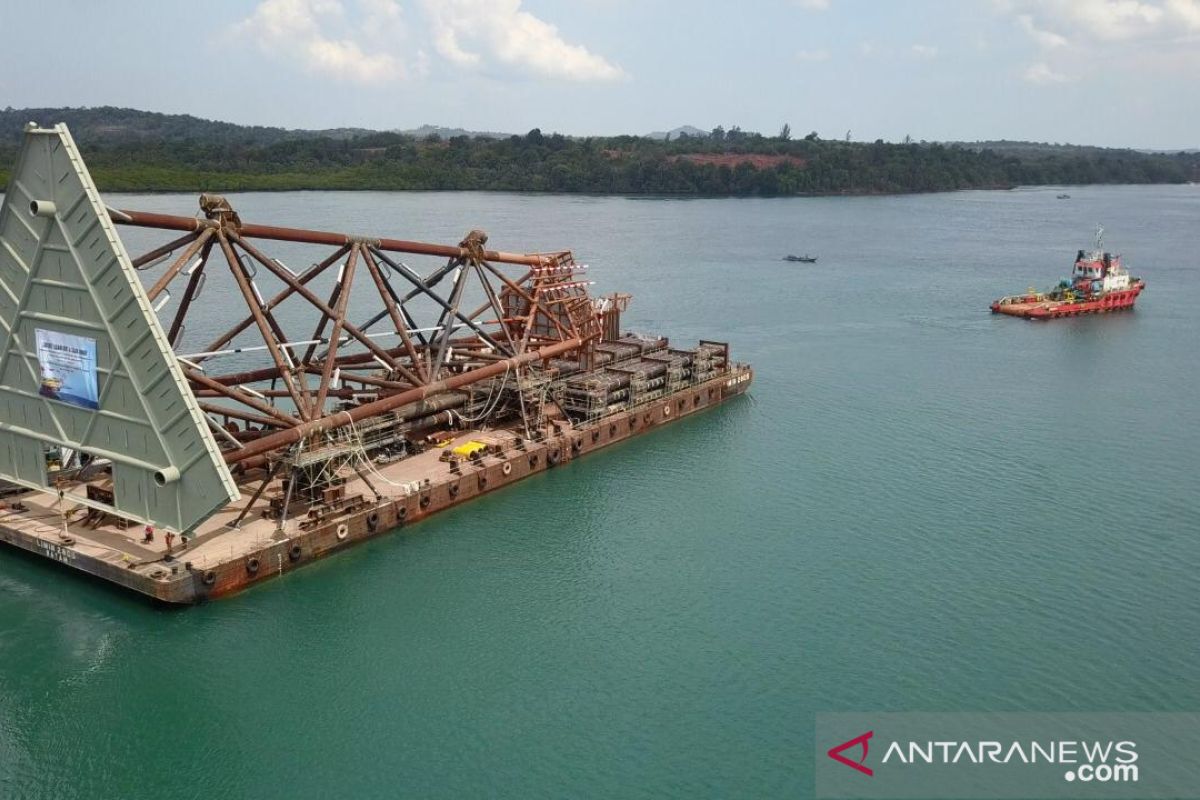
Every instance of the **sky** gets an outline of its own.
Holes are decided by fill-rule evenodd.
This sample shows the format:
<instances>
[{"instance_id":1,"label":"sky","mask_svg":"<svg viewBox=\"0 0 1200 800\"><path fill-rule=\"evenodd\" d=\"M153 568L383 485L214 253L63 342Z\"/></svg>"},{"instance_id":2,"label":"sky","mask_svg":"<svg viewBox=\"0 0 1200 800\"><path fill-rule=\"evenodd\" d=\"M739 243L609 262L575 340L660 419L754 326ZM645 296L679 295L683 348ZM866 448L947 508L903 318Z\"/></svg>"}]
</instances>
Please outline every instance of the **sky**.
<instances>
[{"instance_id":1,"label":"sky","mask_svg":"<svg viewBox=\"0 0 1200 800\"><path fill-rule=\"evenodd\" d=\"M786 122L797 136L814 130L824 138L950 141L1008 139L1162 149L1200 147L1200 0L688 0L206 0L202 3L159 0L0 2L0 107L115 106L295 128L359 127L406 130L424 124L519 133L535 128L575 135L640 134L689 124L706 130L718 125L775 134Z\"/></svg>"}]
</instances>

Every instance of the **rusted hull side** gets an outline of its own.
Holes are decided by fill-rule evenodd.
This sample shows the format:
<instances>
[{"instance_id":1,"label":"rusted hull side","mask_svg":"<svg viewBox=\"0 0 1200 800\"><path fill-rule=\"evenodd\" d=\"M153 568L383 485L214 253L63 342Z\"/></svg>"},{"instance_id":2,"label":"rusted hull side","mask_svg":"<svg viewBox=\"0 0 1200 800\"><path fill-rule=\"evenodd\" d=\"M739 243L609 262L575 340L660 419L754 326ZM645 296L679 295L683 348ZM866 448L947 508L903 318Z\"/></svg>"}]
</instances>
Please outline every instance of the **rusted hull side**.
<instances>
[{"instance_id":1,"label":"rusted hull side","mask_svg":"<svg viewBox=\"0 0 1200 800\"><path fill-rule=\"evenodd\" d=\"M279 576L356 543L394 531L484 494L514 484L522 479L708 409L746 392L754 379L751 367L738 364L722 375L638 407L600 418L597 422L506 450L501 456L487 458L483 464L462 467L461 474L432 483L413 494L391 497L348 514L325 518L320 525L268 543L249 554L201 569L189 569L184 555L176 573L156 579L0 524L0 540L167 604L187 604L229 596L255 584Z\"/></svg>"}]
</instances>

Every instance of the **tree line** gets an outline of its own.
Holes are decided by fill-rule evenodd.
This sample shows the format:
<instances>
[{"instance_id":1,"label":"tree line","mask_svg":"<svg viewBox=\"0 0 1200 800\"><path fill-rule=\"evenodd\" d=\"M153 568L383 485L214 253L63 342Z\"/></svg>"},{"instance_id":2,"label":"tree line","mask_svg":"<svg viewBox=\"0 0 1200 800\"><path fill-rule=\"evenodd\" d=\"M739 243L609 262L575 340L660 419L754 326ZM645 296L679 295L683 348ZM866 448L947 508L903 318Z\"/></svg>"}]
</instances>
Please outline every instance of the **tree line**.
<instances>
[{"instance_id":1,"label":"tree line","mask_svg":"<svg viewBox=\"0 0 1200 800\"><path fill-rule=\"evenodd\" d=\"M137 113L117 108L119 124L91 118L72 130L99 188L109 191L227 191L317 189L542 191L546 192L731 196L777 196L922 192L1054 184L1173 183L1200 180L1200 153L1164 154L1112 149L1048 146L1012 148L913 142L822 140L815 132L794 139L786 124L775 137L721 126L706 134L653 139L639 136L571 137L534 130L505 138L425 137L347 129L333 132L296 132L201 121L189 128L186 117L154 115L140 129ZM0 112L0 177L5 183L20 140L9 119L29 118L30 110Z\"/></svg>"}]
</instances>

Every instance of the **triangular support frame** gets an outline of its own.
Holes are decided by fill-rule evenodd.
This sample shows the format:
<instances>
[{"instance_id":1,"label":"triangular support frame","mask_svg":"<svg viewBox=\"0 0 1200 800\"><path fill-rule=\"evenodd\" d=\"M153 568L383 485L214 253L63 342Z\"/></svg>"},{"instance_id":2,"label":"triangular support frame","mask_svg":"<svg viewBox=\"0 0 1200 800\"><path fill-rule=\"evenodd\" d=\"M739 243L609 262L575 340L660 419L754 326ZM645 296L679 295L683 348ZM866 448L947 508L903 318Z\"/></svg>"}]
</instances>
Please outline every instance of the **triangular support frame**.
<instances>
[{"instance_id":1,"label":"triangular support frame","mask_svg":"<svg viewBox=\"0 0 1200 800\"><path fill-rule=\"evenodd\" d=\"M65 125L42 129L32 124L26 127L24 142L0 214L0 478L56 496L64 496L51 481L46 455L53 447L77 450L112 463L112 491L65 495L71 501L171 531L187 532L240 495L105 207Z\"/></svg>"}]
</instances>

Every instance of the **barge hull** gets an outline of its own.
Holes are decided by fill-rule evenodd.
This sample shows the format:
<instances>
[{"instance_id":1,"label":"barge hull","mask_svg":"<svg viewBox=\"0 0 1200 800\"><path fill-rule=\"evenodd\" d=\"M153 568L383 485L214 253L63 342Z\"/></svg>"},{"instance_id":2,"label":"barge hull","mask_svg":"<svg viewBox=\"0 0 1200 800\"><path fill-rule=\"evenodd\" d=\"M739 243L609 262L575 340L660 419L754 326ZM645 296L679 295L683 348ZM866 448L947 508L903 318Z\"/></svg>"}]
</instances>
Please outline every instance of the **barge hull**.
<instances>
[{"instance_id":1,"label":"barge hull","mask_svg":"<svg viewBox=\"0 0 1200 800\"><path fill-rule=\"evenodd\" d=\"M563 422L540 441L521 441L476 464L464 465L453 473L432 451L403 461L410 477L413 469L425 466L429 474L416 480L419 490L398 492L340 514L330 514L305 530L289 530L283 537L272 533L276 523L265 518L248 519L240 529L223 529L198 536L197 541L162 563L160 569L148 570L133 539L69 524L65 529L53 506L30 506L25 512L5 510L0 517L0 541L166 604L183 605L229 596L258 583L276 577L362 541L402 529L436 513L612 445L714 407L747 392L754 377L750 366L731 363L723 374L655 400L576 427ZM478 431L466 431L458 439L481 435ZM389 467L381 467L385 480Z\"/></svg>"}]
</instances>

